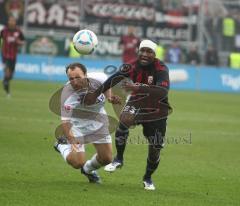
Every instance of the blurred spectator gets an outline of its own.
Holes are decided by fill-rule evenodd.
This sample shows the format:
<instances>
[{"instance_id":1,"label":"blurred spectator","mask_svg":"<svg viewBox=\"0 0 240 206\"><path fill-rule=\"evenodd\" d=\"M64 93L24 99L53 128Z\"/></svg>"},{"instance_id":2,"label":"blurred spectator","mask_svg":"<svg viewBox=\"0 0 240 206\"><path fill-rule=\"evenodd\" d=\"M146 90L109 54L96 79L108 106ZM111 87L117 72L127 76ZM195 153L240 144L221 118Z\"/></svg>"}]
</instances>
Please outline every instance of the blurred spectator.
<instances>
[{"instance_id":1,"label":"blurred spectator","mask_svg":"<svg viewBox=\"0 0 240 206\"><path fill-rule=\"evenodd\" d=\"M209 43L207 50L205 54L205 64L211 66L217 66L215 67L219 66L219 59L218 54L215 48L210 44Z\"/></svg>"},{"instance_id":2,"label":"blurred spectator","mask_svg":"<svg viewBox=\"0 0 240 206\"><path fill-rule=\"evenodd\" d=\"M221 18L220 16L216 14L212 14L212 16L206 16L205 19L205 24L212 46L213 46L217 49L221 49L222 47L222 45L218 43L221 42L222 34L221 22Z\"/></svg>"},{"instance_id":3,"label":"blurred spectator","mask_svg":"<svg viewBox=\"0 0 240 206\"><path fill-rule=\"evenodd\" d=\"M165 59L165 49L163 45L159 44L158 43L156 50L156 58L157 58L162 61L166 60Z\"/></svg>"},{"instance_id":4,"label":"blurred spectator","mask_svg":"<svg viewBox=\"0 0 240 206\"><path fill-rule=\"evenodd\" d=\"M123 35L120 40L120 46L123 52L122 55L122 59L123 63L128 63L133 60L137 58L137 49L135 48L138 48L140 43L140 39L136 36L135 35L135 28L131 26L129 26L127 35Z\"/></svg>"},{"instance_id":5,"label":"blurred spectator","mask_svg":"<svg viewBox=\"0 0 240 206\"><path fill-rule=\"evenodd\" d=\"M223 18L222 25L223 44L223 48L225 51L229 51L233 50L234 40L236 32L235 24L235 20L229 15L227 15L227 16Z\"/></svg>"},{"instance_id":6,"label":"blurred spectator","mask_svg":"<svg viewBox=\"0 0 240 206\"><path fill-rule=\"evenodd\" d=\"M182 59L182 52L177 41L174 41L168 50L166 56L166 62L170 63L174 63L176 64L181 63Z\"/></svg>"},{"instance_id":7,"label":"blurred spectator","mask_svg":"<svg viewBox=\"0 0 240 206\"><path fill-rule=\"evenodd\" d=\"M197 48L194 44L193 47L192 45L187 55L186 63L188 64L195 65L199 65L201 63L200 56L198 52Z\"/></svg>"},{"instance_id":8,"label":"blurred spectator","mask_svg":"<svg viewBox=\"0 0 240 206\"><path fill-rule=\"evenodd\" d=\"M72 39L69 44L68 55L70 58L77 58L81 57L81 54L77 52L77 51L74 46Z\"/></svg>"},{"instance_id":9,"label":"blurred spectator","mask_svg":"<svg viewBox=\"0 0 240 206\"><path fill-rule=\"evenodd\" d=\"M71 58L78 58L82 56L82 55L78 53L75 49L73 43L72 38L69 34L69 36L65 38L64 52L66 56L70 57Z\"/></svg>"},{"instance_id":10,"label":"blurred spectator","mask_svg":"<svg viewBox=\"0 0 240 206\"><path fill-rule=\"evenodd\" d=\"M240 51L236 49L235 50L235 51L230 53L228 61L228 66L233 69L240 69Z\"/></svg>"},{"instance_id":11,"label":"blurred spectator","mask_svg":"<svg viewBox=\"0 0 240 206\"><path fill-rule=\"evenodd\" d=\"M235 37L235 48L236 46L239 50L240 48L240 34L237 34Z\"/></svg>"}]
</instances>

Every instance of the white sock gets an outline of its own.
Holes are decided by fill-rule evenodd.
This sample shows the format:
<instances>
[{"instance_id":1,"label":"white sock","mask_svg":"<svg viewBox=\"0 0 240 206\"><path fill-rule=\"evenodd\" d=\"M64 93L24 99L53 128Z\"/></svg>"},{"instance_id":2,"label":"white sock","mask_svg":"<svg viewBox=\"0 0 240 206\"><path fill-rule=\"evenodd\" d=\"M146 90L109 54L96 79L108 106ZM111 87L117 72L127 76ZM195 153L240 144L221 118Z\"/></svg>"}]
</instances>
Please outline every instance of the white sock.
<instances>
[{"instance_id":1,"label":"white sock","mask_svg":"<svg viewBox=\"0 0 240 206\"><path fill-rule=\"evenodd\" d=\"M71 149L71 144L58 144L58 149L60 152L64 160L66 161L66 159L69 154L72 150Z\"/></svg>"},{"instance_id":2,"label":"white sock","mask_svg":"<svg viewBox=\"0 0 240 206\"><path fill-rule=\"evenodd\" d=\"M97 154L95 154L91 159L91 160L86 161L86 162L83 167L83 168L86 173L90 173L91 171L99 169L102 165L99 163L96 157L97 157Z\"/></svg>"}]
</instances>

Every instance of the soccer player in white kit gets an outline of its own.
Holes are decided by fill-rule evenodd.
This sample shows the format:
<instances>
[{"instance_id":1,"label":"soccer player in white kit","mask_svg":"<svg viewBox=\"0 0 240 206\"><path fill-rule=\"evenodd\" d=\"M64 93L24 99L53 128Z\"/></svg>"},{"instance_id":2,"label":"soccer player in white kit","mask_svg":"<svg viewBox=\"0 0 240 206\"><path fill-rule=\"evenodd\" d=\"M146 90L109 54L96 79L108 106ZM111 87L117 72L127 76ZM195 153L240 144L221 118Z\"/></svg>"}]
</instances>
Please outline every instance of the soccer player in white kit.
<instances>
[{"instance_id":1,"label":"soccer player in white kit","mask_svg":"<svg viewBox=\"0 0 240 206\"><path fill-rule=\"evenodd\" d=\"M104 108L104 104L106 97L113 104L119 103L119 99L110 95L110 89L104 93L99 95L94 105L88 106L83 104L85 94L88 92L97 88L108 78L104 75L95 74L90 78L87 74L87 68L82 64L78 63L74 63L66 66L66 71L69 81L63 88L61 96L61 118L62 122L63 136L58 138L58 140L53 147L59 152L60 152L65 161L73 167L73 168L80 169L82 174L83 174L88 178L90 183L100 183L101 181L96 171L99 168L112 162L112 144L111 137L108 130L108 118ZM94 154L90 160L85 161L85 152L84 143L93 143L96 150L96 154Z\"/></svg>"}]
</instances>

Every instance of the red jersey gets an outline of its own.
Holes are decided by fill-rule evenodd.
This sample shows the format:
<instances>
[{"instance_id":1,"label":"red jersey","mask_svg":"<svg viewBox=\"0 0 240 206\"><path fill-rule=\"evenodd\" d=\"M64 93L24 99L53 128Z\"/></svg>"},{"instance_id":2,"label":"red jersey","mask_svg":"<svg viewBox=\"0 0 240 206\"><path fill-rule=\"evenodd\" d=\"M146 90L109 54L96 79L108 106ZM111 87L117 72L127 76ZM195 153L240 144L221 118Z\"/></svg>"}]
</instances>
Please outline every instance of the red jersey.
<instances>
[{"instance_id":1,"label":"red jersey","mask_svg":"<svg viewBox=\"0 0 240 206\"><path fill-rule=\"evenodd\" d=\"M128 63L134 59L138 58L137 57L137 49L140 43L140 39L133 35L126 35L121 37L120 44L123 45L123 52L122 57L123 63Z\"/></svg>"},{"instance_id":2,"label":"red jersey","mask_svg":"<svg viewBox=\"0 0 240 206\"><path fill-rule=\"evenodd\" d=\"M15 60L17 55L18 49L17 39L18 40L24 40L24 36L20 29L18 28L12 29L8 29L10 28L6 27L1 31L0 36L2 40L2 54L3 58L8 59Z\"/></svg>"}]
</instances>

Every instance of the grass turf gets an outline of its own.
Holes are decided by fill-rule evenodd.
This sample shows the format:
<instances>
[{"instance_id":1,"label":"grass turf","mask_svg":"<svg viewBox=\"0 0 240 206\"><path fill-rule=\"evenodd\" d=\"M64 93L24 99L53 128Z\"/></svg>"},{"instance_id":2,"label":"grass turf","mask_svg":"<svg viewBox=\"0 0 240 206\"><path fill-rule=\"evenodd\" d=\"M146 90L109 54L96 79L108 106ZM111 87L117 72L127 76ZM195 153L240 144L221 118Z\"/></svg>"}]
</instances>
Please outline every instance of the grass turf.
<instances>
[{"instance_id":1,"label":"grass turf","mask_svg":"<svg viewBox=\"0 0 240 206\"><path fill-rule=\"evenodd\" d=\"M234 94L208 93L176 91L170 91L170 100L175 112L169 117L166 148L162 152L160 167L153 177L157 190L152 192L143 190L141 181L145 168L147 149L146 144L129 144L126 150L124 167L115 173L105 173L101 168L100 173L103 180L103 185L89 184L84 176L64 163L63 159L53 149L54 140L53 136L55 128L59 123L58 117L49 111L48 102L51 96L62 85L43 82L19 81L12 81L12 99L6 99L4 92L0 90L0 205L89 205L172 205L212 205L239 205L240 199L239 193L240 189L240 157L239 153L240 143L240 95ZM140 126L130 131L130 140L142 136ZM87 146L88 157L95 152L91 146ZM110 104L106 109L111 112Z\"/></svg>"}]
</instances>

